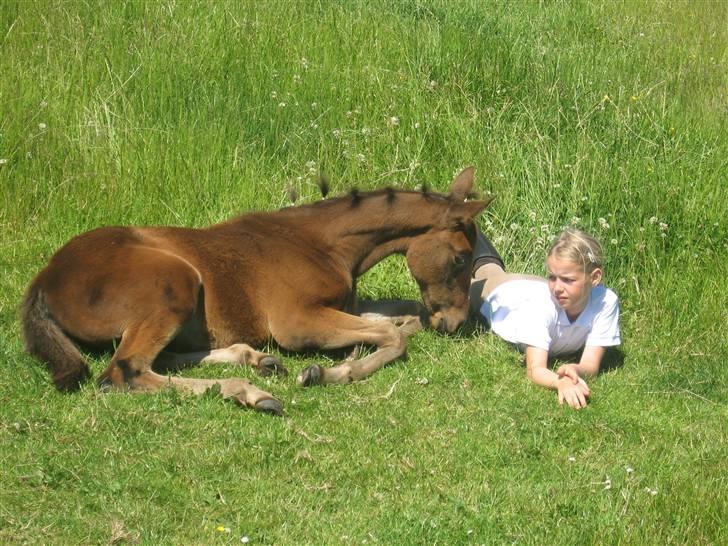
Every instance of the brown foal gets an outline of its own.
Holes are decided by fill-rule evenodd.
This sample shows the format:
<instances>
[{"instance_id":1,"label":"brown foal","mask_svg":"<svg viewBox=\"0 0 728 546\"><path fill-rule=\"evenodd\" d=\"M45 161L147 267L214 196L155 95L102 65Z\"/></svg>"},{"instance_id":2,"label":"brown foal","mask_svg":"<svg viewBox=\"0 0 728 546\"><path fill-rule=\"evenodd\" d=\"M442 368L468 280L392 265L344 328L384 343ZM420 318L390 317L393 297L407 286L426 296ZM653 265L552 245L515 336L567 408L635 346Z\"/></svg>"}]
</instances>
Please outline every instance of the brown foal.
<instances>
[{"instance_id":1,"label":"brown foal","mask_svg":"<svg viewBox=\"0 0 728 546\"><path fill-rule=\"evenodd\" d=\"M195 362L229 362L251 365L262 375L288 373L277 358L252 348L272 340L287 350L334 349L364 344L377 348L371 354L328 368L310 366L297 377L300 385L344 383L362 379L405 352L407 338L421 327L417 316L402 316L379 320L356 315L355 279L393 252L405 254L409 268L419 286L432 328L452 333L467 317L472 249L476 235L474 218L490 201L468 200L473 186L473 168L467 168L453 180L449 194L387 190L364 192L272 212L250 213L204 229L165 227L104 227L79 235L62 247L32 282L23 302L22 321L27 351L46 363L59 390L73 390L91 375L76 343L95 345L116 342L116 351L99 381L102 386L150 392L166 386L197 394L217 385L223 397L263 412L282 414L282 403L244 379L195 379L163 374L164 370Z\"/></svg>"}]
</instances>

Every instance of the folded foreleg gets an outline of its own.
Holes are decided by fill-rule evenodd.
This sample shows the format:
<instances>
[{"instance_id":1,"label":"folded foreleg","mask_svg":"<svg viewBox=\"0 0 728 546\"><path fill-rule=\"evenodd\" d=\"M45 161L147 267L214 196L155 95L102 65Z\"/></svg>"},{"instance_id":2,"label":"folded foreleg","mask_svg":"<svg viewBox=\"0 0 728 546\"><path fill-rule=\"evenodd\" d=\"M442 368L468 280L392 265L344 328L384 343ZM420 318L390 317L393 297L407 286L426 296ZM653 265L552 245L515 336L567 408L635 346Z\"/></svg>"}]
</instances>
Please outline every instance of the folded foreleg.
<instances>
[{"instance_id":1,"label":"folded foreleg","mask_svg":"<svg viewBox=\"0 0 728 546\"><path fill-rule=\"evenodd\" d=\"M390 317L395 320L372 320L352 315L334 309L321 309L296 325L297 333L289 340L307 347L314 347L325 350L338 349L358 345L370 345L376 347L375 351L360 359L348 360L330 368L325 368L315 365L303 370L296 380L299 385L306 386L321 384L344 384L364 379L389 362L405 354L408 337L420 329L421 325L419 318L414 316ZM286 346L281 340L277 341ZM300 347L288 347L294 349Z\"/></svg>"}]
</instances>

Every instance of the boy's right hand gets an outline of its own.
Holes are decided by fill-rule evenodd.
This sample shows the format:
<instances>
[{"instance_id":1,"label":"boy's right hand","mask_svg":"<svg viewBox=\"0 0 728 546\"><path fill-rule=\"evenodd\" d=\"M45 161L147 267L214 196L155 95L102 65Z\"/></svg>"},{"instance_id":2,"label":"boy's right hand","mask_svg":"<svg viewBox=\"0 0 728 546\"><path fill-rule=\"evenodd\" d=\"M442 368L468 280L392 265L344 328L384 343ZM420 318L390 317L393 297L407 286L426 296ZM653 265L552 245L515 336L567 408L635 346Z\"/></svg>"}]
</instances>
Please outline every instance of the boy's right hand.
<instances>
[{"instance_id":1,"label":"boy's right hand","mask_svg":"<svg viewBox=\"0 0 728 546\"><path fill-rule=\"evenodd\" d=\"M571 378L574 384L577 384L580 377L578 370L578 365L574 364L562 364L556 371L559 377L559 378L566 377Z\"/></svg>"},{"instance_id":2,"label":"boy's right hand","mask_svg":"<svg viewBox=\"0 0 728 546\"><path fill-rule=\"evenodd\" d=\"M559 378L557 382L558 399L561 406L565 402L571 407L575 409L580 409L587 406L587 399L590 395L589 387L583 379L577 376L576 383L570 376L566 375Z\"/></svg>"}]
</instances>

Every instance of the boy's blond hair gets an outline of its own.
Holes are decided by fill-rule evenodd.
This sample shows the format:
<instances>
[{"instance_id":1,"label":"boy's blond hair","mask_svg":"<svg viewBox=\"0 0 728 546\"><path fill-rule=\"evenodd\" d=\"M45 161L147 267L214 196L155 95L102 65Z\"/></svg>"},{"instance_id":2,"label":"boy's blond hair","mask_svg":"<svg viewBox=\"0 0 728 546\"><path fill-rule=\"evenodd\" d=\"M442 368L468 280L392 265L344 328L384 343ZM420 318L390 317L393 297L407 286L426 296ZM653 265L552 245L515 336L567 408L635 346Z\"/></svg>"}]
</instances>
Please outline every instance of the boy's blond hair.
<instances>
[{"instance_id":1,"label":"boy's blond hair","mask_svg":"<svg viewBox=\"0 0 728 546\"><path fill-rule=\"evenodd\" d=\"M599 242L592 236L578 229L565 229L553 243L548 252L547 257L555 256L562 259L566 259L575 263L582 267L584 272L589 274L596 269L601 269L603 264L603 251Z\"/></svg>"}]
</instances>

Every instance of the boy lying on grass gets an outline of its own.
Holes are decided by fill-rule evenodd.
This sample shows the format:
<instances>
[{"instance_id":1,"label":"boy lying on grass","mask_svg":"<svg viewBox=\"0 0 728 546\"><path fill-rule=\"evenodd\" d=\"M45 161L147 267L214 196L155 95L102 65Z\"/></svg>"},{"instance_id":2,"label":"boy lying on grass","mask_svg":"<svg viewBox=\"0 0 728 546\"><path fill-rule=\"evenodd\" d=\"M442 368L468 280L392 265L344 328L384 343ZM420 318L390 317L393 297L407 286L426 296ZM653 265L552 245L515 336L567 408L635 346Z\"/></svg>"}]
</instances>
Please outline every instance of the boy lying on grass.
<instances>
[{"instance_id":1,"label":"boy lying on grass","mask_svg":"<svg viewBox=\"0 0 728 546\"><path fill-rule=\"evenodd\" d=\"M471 283L471 308L485 320L496 335L517 346L525 355L528 376L533 382L546 388L557 390L559 403L578 409L585 407L591 392L585 379L597 374L607 348L620 344L618 297L614 292L602 285L602 247L593 237L581 231L569 229L563 232L552 245L546 257L547 279L535 276L506 273L502 259L489 241L479 233L473 256L473 277ZM566 363L553 372L547 367L548 357L561 357L580 353L579 363Z\"/></svg>"}]
</instances>

